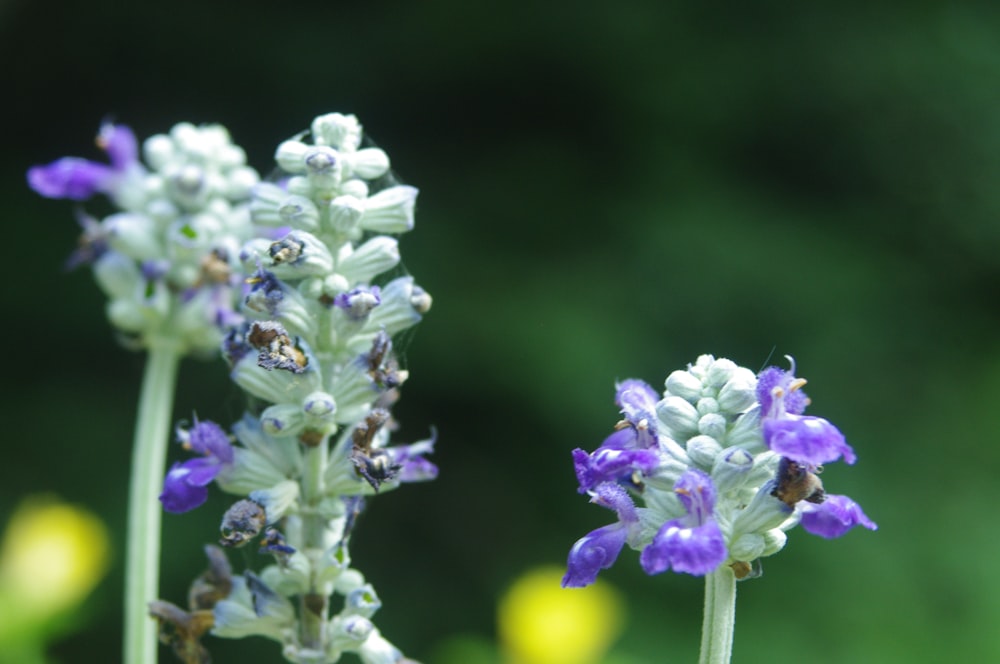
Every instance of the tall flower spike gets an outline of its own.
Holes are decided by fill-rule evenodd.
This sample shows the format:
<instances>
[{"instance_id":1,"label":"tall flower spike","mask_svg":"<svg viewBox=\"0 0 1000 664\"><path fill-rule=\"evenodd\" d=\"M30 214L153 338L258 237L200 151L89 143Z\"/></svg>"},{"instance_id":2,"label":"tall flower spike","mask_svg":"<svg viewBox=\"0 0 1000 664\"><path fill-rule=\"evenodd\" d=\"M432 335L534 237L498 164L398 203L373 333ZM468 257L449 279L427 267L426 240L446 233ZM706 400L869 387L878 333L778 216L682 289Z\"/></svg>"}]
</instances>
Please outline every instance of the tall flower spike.
<instances>
[{"instance_id":1,"label":"tall flower spike","mask_svg":"<svg viewBox=\"0 0 1000 664\"><path fill-rule=\"evenodd\" d=\"M257 635L281 642L287 660L315 663L338 661L343 653L354 653L366 662L402 663L402 653L382 636L370 619L382 604L350 559L348 545L366 496L384 493L406 483L434 479L438 468L426 458L433 450L434 438L406 445L391 444L396 425L390 411L407 376L394 355L392 336L415 325L430 308L431 297L408 276L391 275L401 261L398 240L383 233L411 230L416 188L389 184L388 158L381 149L362 147L361 126L353 116L330 114L315 118L311 130L279 145L275 158L284 173L275 181L255 186L249 208L252 221L269 229L235 249L246 285L240 312L246 320L229 328L222 346L235 382L251 397L249 411L232 428L236 443L221 462L198 460L176 465L167 478L164 505L190 507L202 503L210 481L239 498L221 518L221 544L241 548L257 540L270 565L235 578L231 593L215 605L215 635L234 638Z\"/></svg>"},{"instance_id":2,"label":"tall flower spike","mask_svg":"<svg viewBox=\"0 0 1000 664\"><path fill-rule=\"evenodd\" d=\"M129 498L124 661L147 662L155 657L156 637L144 610L158 584L160 533L156 477L163 476L178 362L184 356L214 354L225 334L224 328L240 320L234 308L241 293L237 259L240 246L254 234L248 207L249 192L259 179L256 171L246 166L243 150L232 144L224 127L177 124L168 135L153 136L142 143L143 162L135 135L128 127L105 122L98 137L98 146L107 153L109 164L69 156L27 172L29 186L42 196L82 201L104 193L116 209L102 220L78 212L83 231L80 248L69 257L70 265L91 264L97 283L107 296L106 315L126 347L149 351L138 410ZM204 461L175 465L163 494L164 504L186 510L204 499L205 486L215 468Z\"/></svg>"}]
</instances>

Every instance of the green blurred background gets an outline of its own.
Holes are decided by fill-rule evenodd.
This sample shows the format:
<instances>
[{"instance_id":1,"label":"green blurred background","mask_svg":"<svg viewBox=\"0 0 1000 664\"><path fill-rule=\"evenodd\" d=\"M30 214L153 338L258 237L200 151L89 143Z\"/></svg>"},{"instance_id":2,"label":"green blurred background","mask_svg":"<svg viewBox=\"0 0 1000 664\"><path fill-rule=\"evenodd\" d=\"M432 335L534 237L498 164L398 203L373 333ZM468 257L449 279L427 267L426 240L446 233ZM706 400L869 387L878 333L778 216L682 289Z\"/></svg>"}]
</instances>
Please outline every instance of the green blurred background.
<instances>
[{"instance_id":1,"label":"green blurred background","mask_svg":"<svg viewBox=\"0 0 1000 664\"><path fill-rule=\"evenodd\" d=\"M133 413L143 358L116 346L89 273L61 271L78 233L70 203L42 200L24 186L25 168L67 154L97 157L91 138L108 114L148 137L182 120L225 123L259 171L270 171L274 147L324 111L352 112L390 156L399 179L421 188L416 229L401 242L406 267L435 298L434 309L403 347L411 376L396 412L410 441L437 427L440 479L374 500L354 539L354 556L384 600L376 622L407 654L435 664L455 636L492 640L496 599L514 578L534 565L563 562L571 543L612 516L576 494L570 450L597 446L615 423L614 381L637 376L659 387L667 374L708 352L756 369L789 353L810 382L811 412L833 420L861 458L856 466L831 465L823 476L829 491L853 496L881 527L828 542L794 530L784 552L765 562L764 578L741 584L734 659L739 662L1000 662L1000 537L997 532L1000 390L1000 7L994 3L708 3L619 0L613 3L293 2L46 3L9 0L0 5L0 86L5 92L0 184L7 234L3 288L8 349L0 520L28 492L51 492L91 507L107 520L115 538L115 567L87 606L84 630L53 651L65 662L118 657L125 493ZM701 616L701 580L679 575L645 576L628 550L605 577L629 597L629 627L614 652L638 662L694 662ZM229 499L215 491L208 505L189 515L166 517L163 597L181 603ZM234 421L242 405L221 361L182 366L176 416ZM273 643L210 641L217 661L278 661Z\"/></svg>"}]
</instances>

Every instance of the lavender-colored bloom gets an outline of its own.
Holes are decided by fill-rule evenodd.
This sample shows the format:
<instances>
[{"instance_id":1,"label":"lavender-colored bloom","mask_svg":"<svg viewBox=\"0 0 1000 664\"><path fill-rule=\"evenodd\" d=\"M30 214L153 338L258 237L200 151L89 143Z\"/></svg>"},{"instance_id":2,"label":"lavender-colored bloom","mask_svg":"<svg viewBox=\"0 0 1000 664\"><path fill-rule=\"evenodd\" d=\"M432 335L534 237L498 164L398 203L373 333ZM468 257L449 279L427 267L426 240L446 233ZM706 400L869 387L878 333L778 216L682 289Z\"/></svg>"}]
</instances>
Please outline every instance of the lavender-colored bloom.
<instances>
[{"instance_id":1,"label":"lavender-colored bloom","mask_svg":"<svg viewBox=\"0 0 1000 664\"><path fill-rule=\"evenodd\" d=\"M614 563L626 542L638 527L638 517L633 501L622 487L612 483L603 483L595 491L591 501L615 511L618 516L618 522L592 531L576 542L569 553L567 564L567 572L562 581L562 587L584 587L594 582L600 570L608 568Z\"/></svg>"},{"instance_id":2,"label":"lavender-colored bloom","mask_svg":"<svg viewBox=\"0 0 1000 664\"><path fill-rule=\"evenodd\" d=\"M828 495L822 504L801 503L802 507L801 525L807 532L829 539L840 537L855 526L860 525L870 530L877 530L878 526L866 516L859 505L846 495Z\"/></svg>"},{"instance_id":3,"label":"lavender-colored bloom","mask_svg":"<svg viewBox=\"0 0 1000 664\"><path fill-rule=\"evenodd\" d=\"M398 476L399 481L404 483L431 480L435 479L439 472L437 466L423 456L432 453L437 436L433 434L431 438L408 445L396 446L387 448L393 459L394 464L399 466Z\"/></svg>"},{"instance_id":4,"label":"lavender-colored bloom","mask_svg":"<svg viewBox=\"0 0 1000 664\"><path fill-rule=\"evenodd\" d=\"M853 464L856 460L856 456L837 427L823 418L808 416L788 415L783 419L777 420L765 419L762 424L764 440L771 450L800 464L813 467L836 460L843 456L846 463Z\"/></svg>"},{"instance_id":5,"label":"lavender-colored bloom","mask_svg":"<svg viewBox=\"0 0 1000 664\"><path fill-rule=\"evenodd\" d=\"M218 424L207 420L196 424L188 431L179 431L178 437L185 449L203 455L181 463L175 463L168 472L164 482L164 488L159 498L166 511L174 513L186 512L199 506L207 500L207 485L212 482L225 467L231 465L234 459L234 452L228 436Z\"/></svg>"},{"instance_id":6,"label":"lavender-colored bloom","mask_svg":"<svg viewBox=\"0 0 1000 664\"><path fill-rule=\"evenodd\" d=\"M107 123L102 126L96 142L108 155L111 165L96 162L77 157L65 157L47 165L31 167L27 174L29 186L38 193L49 198L65 198L73 200L84 200L99 192L110 193L121 176L138 165L138 150L136 138L129 127Z\"/></svg>"},{"instance_id":7,"label":"lavender-colored bloom","mask_svg":"<svg viewBox=\"0 0 1000 664\"><path fill-rule=\"evenodd\" d=\"M576 475L579 482L579 492L584 494L603 482L615 482L622 479L628 479L637 471L649 475L657 466L660 458L653 450L643 449L624 449L602 446L590 454L578 448L572 452Z\"/></svg>"},{"instance_id":8,"label":"lavender-colored bloom","mask_svg":"<svg viewBox=\"0 0 1000 664\"><path fill-rule=\"evenodd\" d=\"M669 570L701 576L710 573L723 563L728 555L724 537L713 516L716 494L711 478L702 471L693 468L686 471L675 484L675 491L688 515L664 523L648 546L641 552L640 563L647 574L656 574Z\"/></svg>"},{"instance_id":9,"label":"lavender-colored bloom","mask_svg":"<svg viewBox=\"0 0 1000 664\"><path fill-rule=\"evenodd\" d=\"M629 422L636 424L644 419L654 422L656 418L656 405L660 396L644 381L636 379L627 379L617 385L615 401L620 408L622 413Z\"/></svg>"},{"instance_id":10,"label":"lavender-colored bloom","mask_svg":"<svg viewBox=\"0 0 1000 664\"><path fill-rule=\"evenodd\" d=\"M781 418L786 414L801 415L809 403L809 398L800 388L805 384L805 380L796 378L794 374L794 365L792 371L785 371L777 367L772 366L762 371L758 376L756 392L758 402L760 403L763 417Z\"/></svg>"},{"instance_id":11,"label":"lavender-colored bloom","mask_svg":"<svg viewBox=\"0 0 1000 664\"><path fill-rule=\"evenodd\" d=\"M776 367L766 369L758 375L757 398L761 406L763 438L771 450L802 465L814 467L843 458L849 464L856 462L856 456L837 427L823 418L802 415L810 400L801 389L806 380L794 377L794 362L793 370L787 372Z\"/></svg>"},{"instance_id":12,"label":"lavender-colored bloom","mask_svg":"<svg viewBox=\"0 0 1000 664\"><path fill-rule=\"evenodd\" d=\"M641 448L648 448L655 447L657 442L656 413L657 394L646 382L636 379L628 379L616 385L616 395L615 400L626 420L632 426L628 427L635 439L629 446Z\"/></svg>"}]
</instances>

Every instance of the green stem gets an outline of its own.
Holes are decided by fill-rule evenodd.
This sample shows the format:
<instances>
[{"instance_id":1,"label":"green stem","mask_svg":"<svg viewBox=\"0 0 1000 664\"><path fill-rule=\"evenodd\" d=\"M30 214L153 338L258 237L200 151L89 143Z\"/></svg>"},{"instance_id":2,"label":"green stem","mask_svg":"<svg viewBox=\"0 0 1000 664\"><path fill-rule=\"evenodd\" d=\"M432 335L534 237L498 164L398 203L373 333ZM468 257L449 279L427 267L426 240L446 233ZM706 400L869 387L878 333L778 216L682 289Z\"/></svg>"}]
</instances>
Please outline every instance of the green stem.
<instances>
[{"instance_id":1,"label":"green stem","mask_svg":"<svg viewBox=\"0 0 1000 664\"><path fill-rule=\"evenodd\" d=\"M705 602L701 645L700 664L729 664L731 657L735 617L736 581L732 568L727 565L722 565L714 572L706 576Z\"/></svg>"},{"instance_id":2,"label":"green stem","mask_svg":"<svg viewBox=\"0 0 1000 664\"><path fill-rule=\"evenodd\" d=\"M175 345L168 343L151 343L143 378L134 438L128 509L128 526L126 554L124 662L131 664L154 664L157 659L157 644L156 624L148 615L147 603L158 597L161 526L161 507L158 497L163 483L177 372L181 354Z\"/></svg>"},{"instance_id":3,"label":"green stem","mask_svg":"<svg viewBox=\"0 0 1000 664\"><path fill-rule=\"evenodd\" d=\"M319 505L325 491L323 476L328 463L328 440L325 436L319 445L305 449L305 466L301 484L302 494L301 501L304 508L302 518L302 535L305 552L315 563L326 549L327 521L319 512ZM317 652L324 652L326 643L325 625L328 611L328 599L313 578L311 591L301 597L301 642L303 646Z\"/></svg>"}]
</instances>

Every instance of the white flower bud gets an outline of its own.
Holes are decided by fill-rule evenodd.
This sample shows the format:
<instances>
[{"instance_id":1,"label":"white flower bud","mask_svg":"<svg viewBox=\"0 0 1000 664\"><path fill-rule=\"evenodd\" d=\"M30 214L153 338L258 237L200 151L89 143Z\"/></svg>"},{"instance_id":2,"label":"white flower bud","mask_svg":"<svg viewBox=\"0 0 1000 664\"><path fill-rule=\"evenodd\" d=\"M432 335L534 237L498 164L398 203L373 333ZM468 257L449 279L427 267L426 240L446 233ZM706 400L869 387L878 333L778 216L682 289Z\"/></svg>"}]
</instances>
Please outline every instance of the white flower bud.
<instances>
[{"instance_id":1,"label":"white flower bud","mask_svg":"<svg viewBox=\"0 0 1000 664\"><path fill-rule=\"evenodd\" d=\"M719 392L718 399L720 407L727 413L733 414L742 412L752 406L756 401L756 377L750 370L740 367L734 371L729 379Z\"/></svg>"},{"instance_id":2,"label":"white flower bud","mask_svg":"<svg viewBox=\"0 0 1000 664\"><path fill-rule=\"evenodd\" d=\"M667 378L665 382L665 387L670 394L677 396L689 401L695 401L702 395L702 385L701 380L687 371L679 370L674 370Z\"/></svg>"},{"instance_id":3,"label":"white flower bud","mask_svg":"<svg viewBox=\"0 0 1000 664\"><path fill-rule=\"evenodd\" d=\"M730 360L723 358L719 358L712 363L708 369L705 376L705 384L716 389L721 388L730 378L730 377L737 368L736 364Z\"/></svg>"},{"instance_id":4,"label":"white flower bud","mask_svg":"<svg viewBox=\"0 0 1000 664\"><path fill-rule=\"evenodd\" d=\"M361 222L362 228L378 233L401 233L411 230L414 225L414 208L418 191L415 187L400 185L385 189L368 198L365 205L365 212Z\"/></svg>"},{"instance_id":5,"label":"white flower bud","mask_svg":"<svg viewBox=\"0 0 1000 664\"><path fill-rule=\"evenodd\" d=\"M698 429L699 433L718 439L724 439L726 432L726 427L727 423L725 417L717 413L710 413L701 417L698 422Z\"/></svg>"},{"instance_id":6,"label":"white flower bud","mask_svg":"<svg viewBox=\"0 0 1000 664\"><path fill-rule=\"evenodd\" d=\"M293 140L282 142L278 147L275 154L275 159L281 169L293 174L302 174L306 172L305 158L311 147L299 141Z\"/></svg>"},{"instance_id":7,"label":"white flower bud","mask_svg":"<svg viewBox=\"0 0 1000 664\"><path fill-rule=\"evenodd\" d=\"M388 155L382 150L378 148L365 148L352 153L342 155L347 163L352 174L364 179L372 179L384 175L388 170L390 165Z\"/></svg>"},{"instance_id":8,"label":"white flower bud","mask_svg":"<svg viewBox=\"0 0 1000 664\"><path fill-rule=\"evenodd\" d=\"M391 269L399 263L400 257L397 239L385 236L376 236L355 249L351 254L342 257L337 271L344 275L351 284L370 282L373 277Z\"/></svg>"},{"instance_id":9,"label":"white flower bud","mask_svg":"<svg viewBox=\"0 0 1000 664\"><path fill-rule=\"evenodd\" d=\"M722 449L721 445L713 438L707 435L697 435L688 440L686 445L687 453L692 462L697 465L706 468L712 468L715 463L717 457Z\"/></svg>"},{"instance_id":10,"label":"white flower bud","mask_svg":"<svg viewBox=\"0 0 1000 664\"><path fill-rule=\"evenodd\" d=\"M698 413L693 405L679 396L668 396L657 403L656 408L658 418L674 434L673 438L685 439L696 432L698 427Z\"/></svg>"},{"instance_id":11,"label":"white flower bud","mask_svg":"<svg viewBox=\"0 0 1000 664\"><path fill-rule=\"evenodd\" d=\"M164 249L158 239L158 233L152 218L144 215L128 213L118 213L107 217L102 223L108 235L108 242L112 248L138 261L153 260L164 257Z\"/></svg>"}]
</instances>

